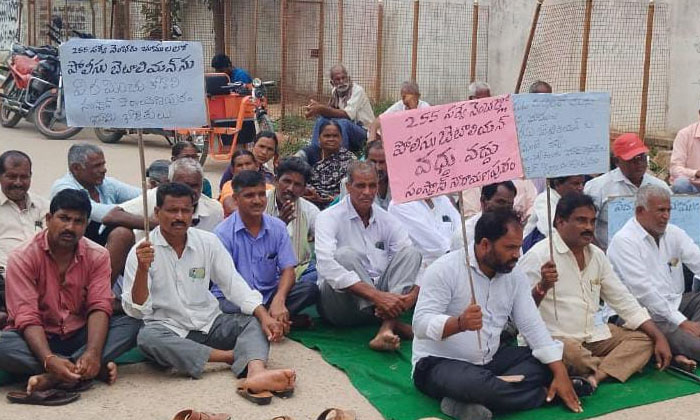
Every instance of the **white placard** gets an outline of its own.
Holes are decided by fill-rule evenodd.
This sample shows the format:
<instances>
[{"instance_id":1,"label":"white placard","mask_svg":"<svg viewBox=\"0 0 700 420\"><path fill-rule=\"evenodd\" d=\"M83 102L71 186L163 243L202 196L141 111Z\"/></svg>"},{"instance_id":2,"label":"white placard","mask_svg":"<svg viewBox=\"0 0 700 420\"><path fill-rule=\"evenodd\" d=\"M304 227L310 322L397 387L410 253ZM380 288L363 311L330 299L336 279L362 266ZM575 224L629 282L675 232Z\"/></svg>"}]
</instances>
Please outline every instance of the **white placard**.
<instances>
[{"instance_id":1,"label":"white placard","mask_svg":"<svg viewBox=\"0 0 700 420\"><path fill-rule=\"evenodd\" d=\"M200 42L162 41L136 41L89 39L72 39L59 47L68 125L79 127L136 128L159 128L198 127L207 124L205 98L203 56Z\"/></svg>"}]
</instances>

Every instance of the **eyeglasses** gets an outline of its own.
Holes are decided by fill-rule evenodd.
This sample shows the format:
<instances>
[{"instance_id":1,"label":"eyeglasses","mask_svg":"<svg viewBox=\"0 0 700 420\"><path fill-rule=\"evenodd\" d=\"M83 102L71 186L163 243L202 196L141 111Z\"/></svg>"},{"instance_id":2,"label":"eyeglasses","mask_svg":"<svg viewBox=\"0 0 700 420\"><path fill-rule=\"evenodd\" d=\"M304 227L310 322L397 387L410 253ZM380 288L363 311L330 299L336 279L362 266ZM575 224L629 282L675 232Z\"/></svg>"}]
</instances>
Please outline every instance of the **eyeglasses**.
<instances>
[{"instance_id":1,"label":"eyeglasses","mask_svg":"<svg viewBox=\"0 0 700 420\"><path fill-rule=\"evenodd\" d=\"M648 157L646 153L641 153L643 154L638 155L627 161L628 162L634 164L636 164L647 163L648 159Z\"/></svg>"}]
</instances>

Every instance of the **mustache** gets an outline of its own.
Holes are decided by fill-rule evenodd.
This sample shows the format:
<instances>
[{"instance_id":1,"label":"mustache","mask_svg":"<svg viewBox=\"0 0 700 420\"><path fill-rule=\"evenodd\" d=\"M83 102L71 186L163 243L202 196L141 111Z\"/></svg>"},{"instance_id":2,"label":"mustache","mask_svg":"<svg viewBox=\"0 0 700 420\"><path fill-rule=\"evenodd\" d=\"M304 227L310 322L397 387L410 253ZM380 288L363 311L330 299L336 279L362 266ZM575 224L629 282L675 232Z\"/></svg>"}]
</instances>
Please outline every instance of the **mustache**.
<instances>
[{"instance_id":1,"label":"mustache","mask_svg":"<svg viewBox=\"0 0 700 420\"><path fill-rule=\"evenodd\" d=\"M171 223L171 226L186 226L186 223L182 221L175 221Z\"/></svg>"},{"instance_id":2,"label":"mustache","mask_svg":"<svg viewBox=\"0 0 700 420\"><path fill-rule=\"evenodd\" d=\"M63 235L68 235L72 237L73 238L77 237L76 236L73 232L68 231L64 231L60 233L61 237Z\"/></svg>"},{"instance_id":3,"label":"mustache","mask_svg":"<svg viewBox=\"0 0 700 420\"><path fill-rule=\"evenodd\" d=\"M585 231L581 233L581 236L587 235L591 235L591 237L594 233L591 231Z\"/></svg>"}]
</instances>

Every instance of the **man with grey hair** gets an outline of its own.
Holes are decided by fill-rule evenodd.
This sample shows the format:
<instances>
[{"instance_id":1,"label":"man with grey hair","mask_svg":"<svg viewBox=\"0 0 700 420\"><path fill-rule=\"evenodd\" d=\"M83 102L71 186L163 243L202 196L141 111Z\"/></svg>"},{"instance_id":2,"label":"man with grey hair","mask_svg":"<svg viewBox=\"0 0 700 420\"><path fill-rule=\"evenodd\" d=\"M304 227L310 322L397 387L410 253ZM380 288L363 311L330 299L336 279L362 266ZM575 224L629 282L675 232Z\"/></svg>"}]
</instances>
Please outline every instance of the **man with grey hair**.
<instances>
[{"instance_id":1,"label":"man with grey hair","mask_svg":"<svg viewBox=\"0 0 700 420\"><path fill-rule=\"evenodd\" d=\"M468 88L468 100L481 99L486 98L491 96L491 89L489 84L483 81L475 81L470 84Z\"/></svg>"},{"instance_id":2,"label":"man with grey hair","mask_svg":"<svg viewBox=\"0 0 700 420\"><path fill-rule=\"evenodd\" d=\"M671 210L671 196L669 190L651 183L640 187L636 195L635 214L611 240L607 253L615 271L630 291L650 313L654 321L667 337L676 362L687 368L694 368L700 357L700 293L684 293L685 286L683 272L684 263L695 275L700 274L700 250L687 233L669 222Z\"/></svg>"},{"instance_id":3,"label":"man with grey hair","mask_svg":"<svg viewBox=\"0 0 700 420\"><path fill-rule=\"evenodd\" d=\"M378 186L378 176L375 166L368 162L354 161L348 168L347 188L349 195L337 204L321 212L316 219L316 251L320 293L319 312L324 319L336 326L349 326L382 322L378 333L369 343L371 348L378 351L396 351L400 345L400 338L413 338L412 327L399 321L399 316L414 306L418 295L418 287L414 284L421 264L421 255L412 245L409 236L396 218L377 205L374 201Z\"/></svg>"},{"instance_id":4,"label":"man with grey hair","mask_svg":"<svg viewBox=\"0 0 700 420\"><path fill-rule=\"evenodd\" d=\"M530 87L529 89L529 93L534 93L538 94L545 93L552 94L553 90L550 84L546 82L541 80L536 80L538 81L533 82Z\"/></svg>"},{"instance_id":5,"label":"man with grey hair","mask_svg":"<svg viewBox=\"0 0 700 420\"><path fill-rule=\"evenodd\" d=\"M348 74L347 69L340 63L331 68L329 73L330 83L333 88L331 92L331 98L327 106L311 99L305 109L305 115L307 119L316 118L310 147L318 150L320 147L318 138L320 133L320 127L326 119L332 119L338 122L341 128L341 133L343 141L342 146L352 152L361 151L367 139L367 131L375 118L371 103L362 86L353 82ZM306 151L307 155L314 152Z\"/></svg>"},{"instance_id":6,"label":"man with grey hair","mask_svg":"<svg viewBox=\"0 0 700 420\"><path fill-rule=\"evenodd\" d=\"M671 182L673 191L677 193L696 194L700 192L700 148L697 146L700 141L700 120L680 130L677 134L673 144L673 148L670 163L670 168Z\"/></svg>"},{"instance_id":7,"label":"man with grey hair","mask_svg":"<svg viewBox=\"0 0 700 420\"><path fill-rule=\"evenodd\" d=\"M421 94L417 83L410 81L404 81L401 86L400 94L401 99L385 110L381 115L389 114L402 111L428 107L430 106L427 102L420 100ZM380 126L379 117L370 126L368 134L368 142L370 142L381 137L379 133Z\"/></svg>"},{"instance_id":8,"label":"man with grey hair","mask_svg":"<svg viewBox=\"0 0 700 420\"><path fill-rule=\"evenodd\" d=\"M161 184L168 182L168 170L170 161L165 159L159 159L152 162L149 166L146 171L146 175L149 189L156 188Z\"/></svg>"}]
</instances>

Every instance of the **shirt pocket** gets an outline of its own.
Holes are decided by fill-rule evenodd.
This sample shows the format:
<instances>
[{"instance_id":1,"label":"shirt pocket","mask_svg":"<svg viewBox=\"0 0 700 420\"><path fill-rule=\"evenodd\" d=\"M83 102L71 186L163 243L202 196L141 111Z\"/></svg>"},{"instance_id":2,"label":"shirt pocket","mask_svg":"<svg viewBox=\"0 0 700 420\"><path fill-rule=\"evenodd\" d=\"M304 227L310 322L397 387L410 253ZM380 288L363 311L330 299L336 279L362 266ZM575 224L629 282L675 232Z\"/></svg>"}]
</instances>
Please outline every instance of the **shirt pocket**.
<instances>
[{"instance_id":1,"label":"shirt pocket","mask_svg":"<svg viewBox=\"0 0 700 420\"><path fill-rule=\"evenodd\" d=\"M178 280L181 290L180 296L186 304L194 306L205 306L213 296L209 290L209 279L208 274L203 267L192 267L185 273L178 276Z\"/></svg>"}]
</instances>

